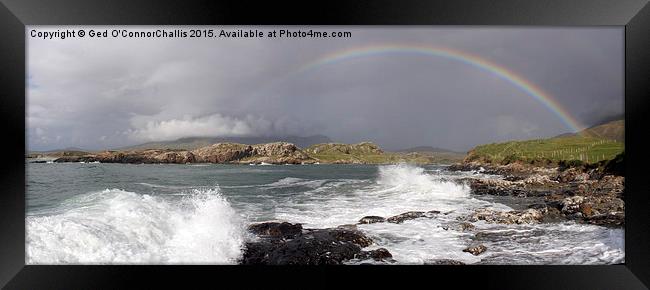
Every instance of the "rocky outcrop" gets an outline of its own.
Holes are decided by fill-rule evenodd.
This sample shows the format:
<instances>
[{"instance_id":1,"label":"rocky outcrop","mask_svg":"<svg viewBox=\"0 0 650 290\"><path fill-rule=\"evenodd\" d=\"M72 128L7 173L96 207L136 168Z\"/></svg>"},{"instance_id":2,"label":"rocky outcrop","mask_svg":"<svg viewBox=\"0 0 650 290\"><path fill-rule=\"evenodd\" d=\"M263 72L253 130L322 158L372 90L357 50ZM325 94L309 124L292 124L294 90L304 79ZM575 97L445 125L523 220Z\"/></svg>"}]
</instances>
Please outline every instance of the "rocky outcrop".
<instances>
[{"instance_id":1,"label":"rocky outcrop","mask_svg":"<svg viewBox=\"0 0 650 290\"><path fill-rule=\"evenodd\" d=\"M286 222L266 222L264 223L253 224L248 227L249 232L262 237L281 238L281 239L292 238L302 233L302 224L293 224Z\"/></svg>"},{"instance_id":2,"label":"rocky outcrop","mask_svg":"<svg viewBox=\"0 0 650 290\"><path fill-rule=\"evenodd\" d=\"M387 220L383 217L377 216L366 216L359 220L358 224L365 224L380 223L384 222Z\"/></svg>"},{"instance_id":3,"label":"rocky outcrop","mask_svg":"<svg viewBox=\"0 0 650 290\"><path fill-rule=\"evenodd\" d=\"M393 223L398 223L396 224L402 223L407 220L410 220L424 217L431 218L440 213L441 212L436 210L432 210L427 212L417 211L413 211L407 212L386 218L378 216L366 216L359 220L358 224L366 224L386 222Z\"/></svg>"},{"instance_id":4,"label":"rocky outcrop","mask_svg":"<svg viewBox=\"0 0 650 290\"><path fill-rule=\"evenodd\" d=\"M106 151L95 154L64 156L53 161L56 162L91 162L114 163L186 163L196 162L196 160L193 154L187 151L173 150L156 150L128 151Z\"/></svg>"},{"instance_id":5,"label":"rocky outcrop","mask_svg":"<svg viewBox=\"0 0 650 290\"><path fill-rule=\"evenodd\" d=\"M403 213L398 215L387 218L386 221L390 223L399 223L397 224L404 222L404 221L418 218L426 216L425 215L425 213L420 211L411 211L409 212Z\"/></svg>"},{"instance_id":6,"label":"rocky outcrop","mask_svg":"<svg viewBox=\"0 0 650 290\"><path fill-rule=\"evenodd\" d=\"M423 164L431 164L435 159L398 153L386 153L375 144L368 142L354 144L326 143L313 145L304 150L291 143L285 142L277 142L251 145L235 143L223 143L223 142L197 148L190 151L181 149L138 149L92 153L81 152L73 156L53 155L49 157L56 162L88 162L121 163L217 163L240 164L394 164L404 162ZM27 157L33 157L41 155L32 154ZM30 158L32 162L38 159Z\"/></svg>"},{"instance_id":7,"label":"rocky outcrop","mask_svg":"<svg viewBox=\"0 0 650 290\"><path fill-rule=\"evenodd\" d=\"M471 254L476 256L481 254L487 250L487 247L481 244L482 245L471 246L464 249L463 248L463 252L466 252L471 253Z\"/></svg>"},{"instance_id":8,"label":"rocky outcrop","mask_svg":"<svg viewBox=\"0 0 650 290\"><path fill-rule=\"evenodd\" d=\"M248 145L233 143L218 143L212 145L196 149L192 151L196 158L197 162L212 163L227 163L241 159L250 156L253 149L252 146Z\"/></svg>"},{"instance_id":9,"label":"rocky outcrop","mask_svg":"<svg viewBox=\"0 0 650 290\"><path fill-rule=\"evenodd\" d=\"M456 260L450 259L438 259L434 260L425 261L424 264L425 265L465 265L465 263Z\"/></svg>"},{"instance_id":10,"label":"rocky outcrop","mask_svg":"<svg viewBox=\"0 0 650 290\"><path fill-rule=\"evenodd\" d=\"M487 209L479 209L467 217L461 218L470 222L484 221L488 223L513 224L528 224L541 222L544 216L544 212L545 211L533 208L522 211L498 211Z\"/></svg>"},{"instance_id":11,"label":"rocky outcrop","mask_svg":"<svg viewBox=\"0 0 650 290\"><path fill-rule=\"evenodd\" d=\"M53 161L58 162L94 162L96 161L104 163L134 163L138 164L143 163L147 164L156 163L174 163L178 164L193 163L252 163L291 164L312 163L317 162L293 144L284 142L275 142L266 144L250 145L231 143L219 143L189 151L182 150L160 149L155 149L124 151L106 151L95 154L75 155L63 156Z\"/></svg>"},{"instance_id":12,"label":"rocky outcrop","mask_svg":"<svg viewBox=\"0 0 650 290\"><path fill-rule=\"evenodd\" d=\"M381 248L370 251L363 251L362 248L369 246L373 243L372 240L359 231L353 226L344 226L335 228L319 229L303 229L301 225L282 222L270 222L250 225L248 231L259 236L257 240L246 243L244 253L240 263L244 264L269 265L330 265L341 264L347 261L355 259L361 260L372 259L379 261L390 260L392 256L386 249Z\"/></svg>"},{"instance_id":13,"label":"rocky outcrop","mask_svg":"<svg viewBox=\"0 0 650 290\"><path fill-rule=\"evenodd\" d=\"M293 144L284 142L276 142L272 143L253 145L251 155L247 158L239 161L243 163L261 163L263 162L273 164L292 164L315 163L316 161Z\"/></svg>"},{"instance_id":14,"label":"rocky outcrop","mask_svg":"<svg viewBox=\"0 0 650 290\"><path fill-rule=\"evenodd\" d=\"M284 142L275 142L266 144L250 145L231 143L219 143L209 146L197 149L191 152L197 157L197 162L222 163L258 163L281 164L299 164L307 162L313 163L315 161L293 144Z\"/></svg>"},{"instance_id":15,"label":"rocky outcrop","mask_svg":"<svg viewBox=\"0 0 650 290\"><path fill-rule=\"evenodd\" d=\"M503 223L553 222L568 219L586 223L608 226L622 226L624 222L624 177L620 175L623 158L620 154L614 160L588 165L582 164L573 166L567 162L562 163L557 167L543 167L514 162L506 165L496 165L475 160L451 166L447 169L455 171L463 171L467 170L489 174L500 174L503 178L494 178L472 177L463 179L457 182L468 184L473 194L521 197L538 197L544 200L544 204L532 204L528 214L518 213L500 214L484 212L474 214L473 218ZM534 213L539 210L539 214Z\"/></svg>"}]
</instances>

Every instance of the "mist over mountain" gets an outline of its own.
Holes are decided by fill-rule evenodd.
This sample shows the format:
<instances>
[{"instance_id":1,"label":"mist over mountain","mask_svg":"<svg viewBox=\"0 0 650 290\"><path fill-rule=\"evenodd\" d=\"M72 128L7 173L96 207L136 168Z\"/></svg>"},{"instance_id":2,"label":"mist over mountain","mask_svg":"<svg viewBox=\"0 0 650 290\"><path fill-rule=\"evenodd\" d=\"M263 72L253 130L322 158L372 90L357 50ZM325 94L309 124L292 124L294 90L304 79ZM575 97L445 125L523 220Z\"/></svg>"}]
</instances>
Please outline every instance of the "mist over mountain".
<instances>
[{"instance_id":1,"label":"mist over mountain","mask_svg":"<svg viewBox=\"0 0 650 290\"><path fill-rule=\"evenodd\" d=\"M413 147L402 149L394 150L394 152L417 152L436 153L463 153L443 148L436 147L430 146L415 146L417 147Z\"/></svg>"},{"instance_id":2,"label":"mist over mountain","mask_svg":"<svg viewBox=\"0 0 650 290\"><path fill-rule=\"evenodd\" d=\"M300 148L305 148L315 144L324 143L331 143L332 141L329 137L322 135L314 135L310 136L283 136L261 137L187 137L171 141L149 142L133 146L125 147L117 149L180 149L191 150L217 143L258 144L276 142L287 142L292 143Z\"/></svg>"}]
</instances>

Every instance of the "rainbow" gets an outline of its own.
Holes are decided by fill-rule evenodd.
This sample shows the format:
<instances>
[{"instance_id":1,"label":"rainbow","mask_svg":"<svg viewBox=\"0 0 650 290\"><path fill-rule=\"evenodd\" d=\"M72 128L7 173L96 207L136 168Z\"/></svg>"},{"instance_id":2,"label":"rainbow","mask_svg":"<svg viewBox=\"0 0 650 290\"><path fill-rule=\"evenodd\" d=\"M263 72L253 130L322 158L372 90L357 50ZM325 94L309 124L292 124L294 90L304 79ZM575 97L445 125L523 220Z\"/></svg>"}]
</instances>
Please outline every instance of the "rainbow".
<instances>
[{"instance_id":1,"label":"rainbow","mask_svg":"<svg viewBox=\"0 0 650 290\"><path fill-rule=\"evenodd\" d=\"M447 48L418 45L407 45L401 44L397 45L389 44L384 45L372 45L347 49L324 55L315 60L299 66L292 74L301 74L325 66L343 62L351 59L389 54L416 54L434 57L440 57L460 62L481 69L494 75L510 83L545 106L551 112L557 116L568 128L574 132L580 131L584 127L574 118L569 113L566 109L551 96L540 88L520 75L506 68L481 57L464 52Z\"/></svg>"}]
</instances>

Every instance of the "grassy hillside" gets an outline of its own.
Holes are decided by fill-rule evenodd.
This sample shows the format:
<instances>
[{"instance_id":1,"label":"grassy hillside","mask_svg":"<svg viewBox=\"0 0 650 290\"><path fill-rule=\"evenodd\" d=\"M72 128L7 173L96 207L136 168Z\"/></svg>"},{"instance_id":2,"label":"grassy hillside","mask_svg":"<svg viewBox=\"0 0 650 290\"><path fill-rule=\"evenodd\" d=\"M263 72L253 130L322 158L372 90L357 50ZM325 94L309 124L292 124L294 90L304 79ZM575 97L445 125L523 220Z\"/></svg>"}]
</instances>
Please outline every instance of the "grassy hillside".
<instances>
[{"instance_id":1,"label":"grassy hillside","mask_svg":"<svg viewBox=\"0 0 650 290\"><path fill-rule=\"evenodd\" d=\"M624 143L615 140L593 137L571 136L567 137L521 141L515 141L482 145L478 146L471 150L466 158L467 161L480 160L497 163L509 163L515 161L534 162L547 160L555 163L560 161L577 160L587 163L595 163L602 160L609 160L613 158L624 151Z\"/></svg>"},{"instance_id":2,"label":"grassy hillside","mask_svg":"<svg viewBox=\"0 0 650 290\"><path fill-rule=\"evenodd\" d=\"M580 136L587 137L601 138L619 141L620 142L624 142L624 120L616 120L618 121L613 121L600 125L589 128L584 130L579 133Z\"/></svg>"},{"instance_id":3,"label":"grassy hillside","mask_svg":"<svg viewBox=\"0 0 650 290\"><path fill-rule=\"evenodd\" d=\"M469 152L465 160L470 161L480 160L488 162L505 164L517 161L522 161L530 163L541 162L557 163L561 161L570 161L577 160L581 163L592 164L604 160L611 160L624 151L624 120L616 120L585 129L577 133L569 133L560 135L553 138L521 141L514 141L481 145L476 147Z\"/></svg>"},{"instance_id":4,"label":"grassy hillside","mask_svg":"<svg viewBox=\"0 0 650 290\"><path fill-rule=\"evenodd\" d=\"M580 136L585 137L600 138L614 140L621 142L624 142L624 120L614 120L585 129L577 133L566 133L558 136L555 138L572 137Z\"/></svg>"}]
</instances>

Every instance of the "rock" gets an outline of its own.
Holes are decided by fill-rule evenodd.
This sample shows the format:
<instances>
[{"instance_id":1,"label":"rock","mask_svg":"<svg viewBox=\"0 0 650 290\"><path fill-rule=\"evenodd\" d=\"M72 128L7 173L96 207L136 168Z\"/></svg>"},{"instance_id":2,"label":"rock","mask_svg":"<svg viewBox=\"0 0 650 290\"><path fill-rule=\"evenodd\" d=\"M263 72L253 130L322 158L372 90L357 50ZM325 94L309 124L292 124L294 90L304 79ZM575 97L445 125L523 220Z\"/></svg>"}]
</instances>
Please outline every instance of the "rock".
<instances>
[{"instance_id":1,"label":"rock","mask_svg":"<svg viewBox=\"0 0 650 290\"><path fill-rule=\"evenodd\" d=\"M385 218L378 216L366 216L362 218L361 218L358 223L361 224L368 224L385 222L386 220Z\"/></svg>"},{"instance_id":2,"label":"rock","mask_svg":"<svg viewBox=\"0 0 650 290\"><path fill-rule=\"evenodd\" d=\"M438 259L434 260L430 260L425 262L424 265L465 265L465 263L456 260L450 259Z\"/></svg>"},{"instance_id":3,"label":"rock","mask_svg":"<svg viewBox=\"0 0 650 290\"><path fill-rule=\"evenodd\" d=\"M344 225L341 225L337 226L338 229L342 229L352 231L356 231L358 230L357 225L353 224L348 224Z\"/></svg>"},{"instance_id":4,"label":"rock","mask_svg":"<svg viewBox=\"0 0 650 290\"><path fill-rule=\"evenodd\" d=\"M625 222L625 217L624 213L619 211L620 212L612 212L584 217L584 220L586 223L610 227L619 227L624 226Z\"/></svg>"},{"instance_id":5,"label":"rock","mask_svg":"<svg viewBox=\"0 0 650 290\"><path fill-rule=\"evenodd\" d=\"M241 159L252 155L253 147L249 145L233 143L219 143L196 149L191 152L196 158L196 162L215 163L226 163Z\"/></svg>"},{"instance_id":6,"label":"rock","mask_svg":"<svg viewBox=\"0 0 650 290\"><path fill-rule=\"evenodd\" d=\"M528 212L511 212L507 214L500 214L485 212L476 212L469 220L485 220L489 222L509 223L555 222L571 219L581 222L604 225L611 221L611 226L616 226L622 224L620 216L624 216L624 187L625 179L621 172L616 170L609 171L605 168L608 163L622 163L623 156L617 156L619 160L574 166L569 162L565 162L555 167L528 165L515 162L506 165L490 164L483 160L473 160L469 158L461 164L450 166L449 169L478 170L484 166L484 173L504 175L504 179L482 178L473 177L462 179L461 183L469 185L472 194L481 195L491 195L521 197L544 197L545 204L539 204L530 207Z\"/></svg>"},{"instance_id":7,"label":"rock","mask_svg":"<svg viewBox=\"0 0 650 290\"><path fill-rule=\"evenodd\" d=\"M522 211L509 211L505 212L492 210L488 209L479 209L469 216L465 218L471 222L475 222L481 220L491 223L512 224L526 224L539 223L543 218L543 213L539 210L533 208Z\"/></svg>"},{"instance_id":8,"label":"rock","mask_svg":"<svg viewBox=\"0 0 650 290\"><path fill-rule=\"evenodd\" d=\"M585 198L584 196L571 196L573 197L568 197L563 200L562 201L562 207L561 212L566 215L569 215L577 213L579 211L580 205L584 202Z\"/></svg>"},{"instance_id":9,"label":"rock","mask_svg":"<svg viewBox=\"0 0 650 290\"><path fill-rule=\"evenodd\" d=\"M363 252L355 257L358 259L363 260L368 259L372 259L376 261L392 261L392 255L387 249L383 248L377 248L379 249Z\"/></svg>"},{"instance_id":10,"label":"rock","mask_svg":"<svg viewBox=\"0 0 650 290\"><path fill-rule=\"evenodd\" d=\"M298 235L302 234L302 224L293 224L286 222L265 222L263 223L252 224L247 228L250 232L260 236L267 236L277 238L293 238Z\"/></svg>"},{"instance_id":11,"label":"rock","mask_svg":"<svg viewBox=\"0 0 650 290\"><path fill-rule=\"evenodd\" d=\"M487 250L487 247L481 244L482 245L472 246L471 246L465 249L463 249L463 252L468 252L476 256L479 255Z\"/></svg>"},{"instance_id":12,"label":"rock","mask_svg":"<svg viewBox=\"0 0 650 290\"><path fill-rule=\"evenodd\" d=\"M465 222L463 222L459 224L459 230L462 231L470 230L475 228L475 226L473 224Z\"/></svg>"},{"instance_id":13,"label":"rock","mask_svg":"<svg viewBox=\"0 0 650 290\"><path fill-rule=\"evenodd\" d=\"M341 264L347 260L363 258L388 259L390 254L386 249L379 249L372 251L362 251L361 248L366 247L372 244L372 240L359 231L342 228L314 229L304 229L298 224L270 222L251 225L251 232L262 234L259 241L247 242L240 264L289 265L322 265Z\"/></svg>"},{"instance_id":14,"label":"rock","mask_svg":"<svg viewBox=\"0 0 650 290\"><path fill-rule=\"evenodd\" d=\"M248 158L240 161L243 163L262 163L262 162L274 164L294 164L311 163L316 162L312 158L293 144L285 142L274 142L263 144L254 145L250 148L252 149L251 154Z\"/></svg>"},{"instance_id":15,"label":"rock","mask_svg":"<svg viewBox=\"0 0 650 290\"><path fill-rule=\"evenodd\" d=\"M403 222L406 220L417 219L415 218L425 217L425 213L420 211L411 211L409 212L404 213L394 216L390 217L385 221L392 223L398 223L398 224Z\"/></svg>"},{"instance_id":16,"label":"rock","mask_svg":"<svg viewBox=\"0 0 650 290\"><path fill-rule=\"evenodd\" d=\"M191 163L196 162L196 158L192 153L188 151L183 151L177 152L171 151L173 152L166 152L159 154L153 157L161 163L173 163L178 164Z\"/></svg>"},{"instance_id":17,"label":"rock","mask_svg":"<svg viewBox=\"0 0 650 290\"><path fill-rule=\"evenodd\" d=\"M481 195L512 196L522 197L539 196L543 196L548 195L552 188L556 186L557 181L551 181L548 177L544 178L537 176L527 178L514 181L495 179L472 179L470 182L470 187L472 194Z\"/></svg>"}]
</instances>

